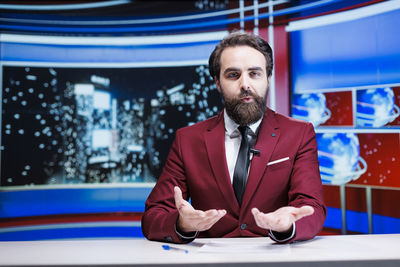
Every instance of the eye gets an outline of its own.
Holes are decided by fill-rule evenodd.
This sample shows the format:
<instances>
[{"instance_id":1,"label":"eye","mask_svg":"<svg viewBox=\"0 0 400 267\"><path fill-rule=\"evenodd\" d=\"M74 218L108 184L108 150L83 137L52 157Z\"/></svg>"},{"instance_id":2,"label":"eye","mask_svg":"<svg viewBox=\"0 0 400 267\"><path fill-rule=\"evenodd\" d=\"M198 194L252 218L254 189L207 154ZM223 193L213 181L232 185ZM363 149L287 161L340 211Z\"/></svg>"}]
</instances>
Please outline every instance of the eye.
<instances>
[{"instance_id":1,"label":"eye","mask_svg":"<svg viewBox=\"0 0 400 267\"><path fill-rule=\"evenodd\" d=\"M239 73L235 72L230 72L226 74L227 78L235 78L239 77Z\"/></svg>"},{"instance_id":2,"label":"eye","mask_svg":"<svg viewBox=\"0 0 400 267\"><path fill-rule=\"evenodd\" d=\"M261 72L255 71L251 71L249 75L252 77L255 77L256 78L261 76Z\"/></svg>"}]
</instances>

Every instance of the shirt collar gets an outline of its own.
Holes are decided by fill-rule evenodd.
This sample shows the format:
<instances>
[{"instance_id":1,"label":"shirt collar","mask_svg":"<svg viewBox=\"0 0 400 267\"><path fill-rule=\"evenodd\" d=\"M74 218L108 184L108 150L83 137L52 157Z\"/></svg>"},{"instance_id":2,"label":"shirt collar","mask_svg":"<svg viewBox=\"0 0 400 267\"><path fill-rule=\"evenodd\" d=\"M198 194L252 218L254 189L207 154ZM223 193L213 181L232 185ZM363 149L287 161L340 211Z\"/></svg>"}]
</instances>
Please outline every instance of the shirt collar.
<instances>
[{"instance_id":1,"label":"shirt collar","mask_svg":"<svg viewBox=\"0 0 400 267\"><path fill-rule=\"evenodd\" d=\"M226 111L226 109L224 109L224 121L226 134L231 137L236 137L240 135L240 133L238 129L237 129L239 125L231 119L228 115ZM262 118L259 119L259 120L254 123L250 125L248 125L251 130L251 134L255 136L262 120Z\"/></svg>"}]
</instances>

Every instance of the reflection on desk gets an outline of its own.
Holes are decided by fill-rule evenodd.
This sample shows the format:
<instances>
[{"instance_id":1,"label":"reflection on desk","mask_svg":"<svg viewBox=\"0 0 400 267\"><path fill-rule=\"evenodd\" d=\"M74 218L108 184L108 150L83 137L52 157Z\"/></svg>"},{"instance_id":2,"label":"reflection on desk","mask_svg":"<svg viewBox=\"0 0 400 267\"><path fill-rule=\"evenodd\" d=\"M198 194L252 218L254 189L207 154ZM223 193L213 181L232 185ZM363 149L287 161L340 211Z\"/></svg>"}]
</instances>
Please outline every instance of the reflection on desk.
<instances>
[{"instance_id":1,"label":"reflection on desk","mask_svg":"<svg viewBox=\"0 0 400 267\"><path fill-rule=\"evenodd\" d=\"M228 266L232 265L241 266L339 266L400 266L400 254L398 249L400 242L400 234L389 234L387 235L358 235L336 236L321 236L309 241L283 245L277 244L267 238L198 239L191 243L182 245L174 244L168 244L174 249L166 250L162 248L165 243L150 241L143 239L111 239L46 241L14 242L0 242L0 265L17 265L22 266L45 265L53 266L62 265L83 265L94 266L103 265L152 266L156 265L165 266L171 266L181 264L189 264L193 266L214 265ZM181 253L187 249L188 253Z\"/></svg>"}]
</instances>

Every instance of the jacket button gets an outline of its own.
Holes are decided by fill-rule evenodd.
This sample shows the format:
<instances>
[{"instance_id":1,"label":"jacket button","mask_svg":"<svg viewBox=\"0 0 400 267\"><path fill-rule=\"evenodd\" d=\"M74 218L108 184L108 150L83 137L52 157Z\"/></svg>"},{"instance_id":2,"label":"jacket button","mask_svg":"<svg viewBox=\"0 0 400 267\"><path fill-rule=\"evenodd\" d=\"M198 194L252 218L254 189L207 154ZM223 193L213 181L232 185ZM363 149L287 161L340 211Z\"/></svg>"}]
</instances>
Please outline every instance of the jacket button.
<instances>
[{"instance_id":1,"label":"jacket button","mask_svg":"<svg viewBox=\"0 0 400 267\"><path fill-rule=\"evenodd\" d=\"M240 226L241 230L245 230L247 226L247 224L246 223L242 223Z\"/></svg>"}]
</instances>

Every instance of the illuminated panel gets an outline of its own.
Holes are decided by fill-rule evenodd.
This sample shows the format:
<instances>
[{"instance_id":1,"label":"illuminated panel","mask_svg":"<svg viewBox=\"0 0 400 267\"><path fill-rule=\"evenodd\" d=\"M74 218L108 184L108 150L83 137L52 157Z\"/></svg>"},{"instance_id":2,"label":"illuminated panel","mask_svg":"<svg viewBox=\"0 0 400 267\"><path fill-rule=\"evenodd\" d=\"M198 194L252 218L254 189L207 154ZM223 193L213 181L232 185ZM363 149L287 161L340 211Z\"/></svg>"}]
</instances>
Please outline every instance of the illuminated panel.
<instances>
[{"instance_id":1,"label":"illuminated panel","mask_svg":"<svg viewBox=\"0 0 400 267\"><path fill-rule=\"evenodd\" d=\"M103 91L95 91L94 94L94 108L106 110L110 110L111 106L111 94Z\"/></svg>"},{"instance_id":2,"label":"illuminated panel","mask_svg":"<svg viewBox=\"0 0 400 267\"><path fill-rule=\"evenodd\" d=\"M92 148L95 148L108 147L111 145L112 135L110 130L98 129L92 131Z\"/></svg>"},{"instance_id":3,"label":"illuminated panel","mask_svg":"<svg viewBox=\"0 0 400 267\"><path fill-rule=\"evenodd\" d=\"M392 25L398 25L400 16L400 9L382 14L351 21L290 32L292 63L292 80L293 90L297 93L326 88L338 88L359 86L400 83L400 59L400 28Z\"/></svg>"}]
</instances>

